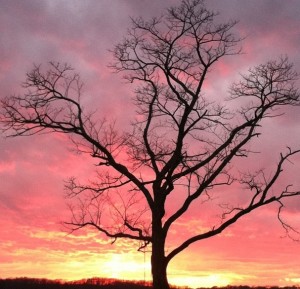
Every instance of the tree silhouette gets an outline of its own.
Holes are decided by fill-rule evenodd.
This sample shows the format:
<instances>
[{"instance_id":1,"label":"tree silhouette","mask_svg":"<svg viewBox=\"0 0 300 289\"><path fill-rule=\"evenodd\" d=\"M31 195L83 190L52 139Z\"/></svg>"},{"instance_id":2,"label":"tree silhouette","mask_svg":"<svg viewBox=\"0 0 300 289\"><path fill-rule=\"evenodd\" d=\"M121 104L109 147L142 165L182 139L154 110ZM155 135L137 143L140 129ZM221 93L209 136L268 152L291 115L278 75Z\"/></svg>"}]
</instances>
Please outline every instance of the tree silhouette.
<instances>
[{"instance_id":1,"label":"tree silhouette","mask_svg":"<svg viewBox=\"0 0 300 289\"><path fill-rule=\"evenodd\" d=\"M254 67L230 88L229 101L242 100L243 105L237 110L230 110L223 98L214 103L204 95L206 79L214 64L225 57L240 54L240 38L232 32L236 22L216 24L217 13L208 10L202 0L183 0L180 5L169 8L161 17L146 21L142 18L132 19L132 26L124 40L116 46L112 52L115 60L110 66L115 71L123 74L127 81L134 84L135 94L133 102L137 109L131 131L118 131L113 123L96 119L96 113L85 110L81 104L82 84L79 76L69 65L52 62L46 70L37 65L28 73L24 87L27 91L24 95L2 98L2 112L1 121L7 134L11 136L32 135L47 132L57 132L69 135L77 150L88 154L96 161L98 178L86 184L79 183L75 178L69 179L66 186L69 197L79 199L78 203L70 207L72 214L71 220L66 223L73 231L85 227L92 227L112 239L127 238L140 241L140 251L151 245L151 258L153 285L154 289L169 288L167 277L167 266L174 257L192 244L219 234L242 217L261 207L274 203L278 204L277 217L288 234L297 231L284 221L281 214L285 199L300 195L300 191L294 190L289 183L283 188L277 184L286 162L300 150L289 148L281 154L273 172L267 177L263 170L236 174L232 168L236 160L247 162L247 157L252 153L248 145L259 138L264 119L280 116L279 108L299 105L299 93L295 85L297 74L286 57ZM194 203L199 207L214 199L215 194L221 194L225 200L231 187L236 184L240 185L236 191L238 195L243 194L243 204L230 203L230 198L220 205L220 217L215 224L204 231L195 230L194 234L167 251L167 238L172 230ZM176 197L177 209L172 209L168 202Z\"/></svg>"}]
</instances>

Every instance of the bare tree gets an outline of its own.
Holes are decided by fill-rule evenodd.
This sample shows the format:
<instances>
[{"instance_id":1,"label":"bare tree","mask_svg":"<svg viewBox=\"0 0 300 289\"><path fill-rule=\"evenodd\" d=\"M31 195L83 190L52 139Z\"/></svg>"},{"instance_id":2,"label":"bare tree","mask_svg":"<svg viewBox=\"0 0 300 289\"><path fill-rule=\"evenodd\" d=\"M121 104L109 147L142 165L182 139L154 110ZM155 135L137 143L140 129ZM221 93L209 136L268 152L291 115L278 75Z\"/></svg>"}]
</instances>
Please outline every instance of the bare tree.
<instances>
[{"instance_id":1,"label":"bare tree","mask_svg":"<svg viewBox=\"0 0 300 289\"><path fill-rule=\"evenodd\" d=\"M274 203L278 204L277 216L287 233L296 230L282 219L281 214L285 199L300 195L300 190L294 190L289 183L282 190L277 184L285 163L300 150L288 148L280 156L273 173L267 178L263 170L236 174L231 169L235 159L247 162L250 153L249 144L260 137L263 119L279 116L278 108L299 105L299 90L294 86L298 76L286 57L254 67L236 83L231 86L229 100L234 101L241 98L245 104L235 111L229 109L223 99L215 103L204 97L204 83L214 64L225 57L240 54L240 38L231 33L236 22L216 24L217 13L208 10L202 0L183 0L179 6L169 8L162 17L146 21L140 18L132 19L132 26L126 38L112 50L115 61L111 66L116 72L124 73L126 81L135 84L135 95L133 101L137 109L131 132L118 132L114 125L102 120L97 122L95 113L86 112L81 104L82 84L79 77L70 66L51 62L47 71L36 65L28 74L24 86L28 92L20 96L12 96L2 99L2 111L1 122L8 135L15 136L31 135L46 132L57 132L68 134L78 150L90 154L97 164L97 179L87 184L78 183L76 179L69 179L66 188L71 198L78 198L79 203L71 207L72 219L67 224L74 230L90 226L112 239L127 238L140 241L140 251L151 244L153 285L154 289L169 288L167 277L167 266L174 257L195 242L215 236L244 216L261 207ZM225 200L232 184L240 184L238 194L243 193L243 205L222 203L220 219L205 232L195 230L194 234L170 250L166 251L168 235L193 204L203 205L205 201L212 200L216 191L220 192ZM166 212L169 201L174 196L182 201L176 210Z\"/></svg>"}]
</instances>

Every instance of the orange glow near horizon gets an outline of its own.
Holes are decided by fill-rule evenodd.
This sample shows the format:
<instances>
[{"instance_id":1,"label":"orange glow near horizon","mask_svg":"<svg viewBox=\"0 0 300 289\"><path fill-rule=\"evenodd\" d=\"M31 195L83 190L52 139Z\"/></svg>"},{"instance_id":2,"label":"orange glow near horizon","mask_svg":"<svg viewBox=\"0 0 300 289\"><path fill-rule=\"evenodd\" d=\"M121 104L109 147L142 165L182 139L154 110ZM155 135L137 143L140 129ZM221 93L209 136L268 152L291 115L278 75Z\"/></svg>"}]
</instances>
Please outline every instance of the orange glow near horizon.
<instances>
[{"instance_id":1,"label":"orange glow near horizon","mask_svg":"<svg viewBox=\"0 0 300 289\"><path fill-rule=\"evenodd\" d=\"M112 278L124 280L151 280L150 265L150 252L145 254L136 251L131 243L120 241L113 245L106 241L98 239L97 234L91 233L75 236L66 234L62 232L48 232L41 230L29 234L29 239L24 239L23 246L16 249L16 244L8 241L2 243L0 247L0 253L2 257L1 266L1 278L29 277L38 278L58 279L68 281L84 279L95 277L104 278ZM204 242L200 253L196 246L173 260L168 271L169 283L178 286L189 286L190 288L235 285L274 285L278 286L299 285L299 275L293 271L300 258L296 255L294 260L283 260L286 267L284 271L280 269L280 264L276 264L275 253L271 259L252 247L254 242L238 246L239 237L233 244L231 248L227 248L227 239L232 239L234 234L229 234L225 237L218 237L210 242ZM297 250L297 244L282 240L272 249L279 254L280 247L289 245L291 249ZM224 261L220 253L224 250L236 252L231 260L224 256ZM254 252L242 252L248 256L249 260L244 259L238 249L242 251L247 250L247 246ZM271 245L265 240L256 238L261 242L265 242L266 247ZM220 241L224 245L223 250L220 246ZM256 262L251 256L256 256ZM198 247L201 248L201 242Z\"/></svg>"},{"instance_id":2,"label":"orange glow near horizon","mask_svg":"<svg viewBox=\"0 0 300 289\"><path fill-rule=\"evenodd\" d=\"M1 231L0 256L0 278L30 277L39 278L58 279L70 281L95 277L104 278L114 278L124 280L151 280L150 253L144 254L137 251L137 243L124 240L119 240L113 244L96 231L90 229L78 231L74 234L66 234L59 222L69 214L65 210L63 195L59 191L47 202L40 203L41 195L37 193L38 198L31 202L21 198L24 205L17 208L2 205L0 209L5 212L0 220L0 226L6 230ZM299 243L294 242L287 238L281 238L283 231L279 223L276 219L276 211L272 208L264 208L234 225L222 234L210 239L199 242L191 246L172 260L168 269L168 278L170 283L179 286L189 286L193 288L204 286L248 285L252 286L263 285L290 286L299 285L300 275L299 269L300 260L299 247ZM195 229L201 230L201 225L194 211L172 231L170 245L166 249L168 253L186 237L192 234ZM299 215L290 211L286 216L299 223ZM58 209L60 213L54 215L53 208Z\"/></svg>"}]
</instances>

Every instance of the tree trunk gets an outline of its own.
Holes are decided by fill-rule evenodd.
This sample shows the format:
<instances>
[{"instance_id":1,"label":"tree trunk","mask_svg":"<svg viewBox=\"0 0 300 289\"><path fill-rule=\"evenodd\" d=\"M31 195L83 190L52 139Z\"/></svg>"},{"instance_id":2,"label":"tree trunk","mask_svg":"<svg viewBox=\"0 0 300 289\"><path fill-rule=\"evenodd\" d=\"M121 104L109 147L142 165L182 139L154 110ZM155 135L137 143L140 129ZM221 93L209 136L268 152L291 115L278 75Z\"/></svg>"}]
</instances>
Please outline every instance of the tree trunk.
<instances>
[{"instance_id":1,"label":"tree trunk","mask_svg":"<svg viewBox=\"0 0 300 289\"><path fill-rule=\"evenodd\" d=\"M158 217L159 214L153 214L152 233L152 249L151 264L153 284L153 289L170 289L168 282L167 277L167 264L164 250L166 237L162 229L161 217Z\"/></svg>"},{"instance_id":2,"label":"tree trunk","mask_svg":"<svg viewBox=\"0 0 300 289\"><path fill-rule=\"evenodd\" d=\"M153 242L152 247L152 253L151 260L153 285L153 289L168 289L170 288L168 283L167 276L167 264L165 260L164 251L164 242L155 244L155 242Z\"/></svg>"}]
</instances>

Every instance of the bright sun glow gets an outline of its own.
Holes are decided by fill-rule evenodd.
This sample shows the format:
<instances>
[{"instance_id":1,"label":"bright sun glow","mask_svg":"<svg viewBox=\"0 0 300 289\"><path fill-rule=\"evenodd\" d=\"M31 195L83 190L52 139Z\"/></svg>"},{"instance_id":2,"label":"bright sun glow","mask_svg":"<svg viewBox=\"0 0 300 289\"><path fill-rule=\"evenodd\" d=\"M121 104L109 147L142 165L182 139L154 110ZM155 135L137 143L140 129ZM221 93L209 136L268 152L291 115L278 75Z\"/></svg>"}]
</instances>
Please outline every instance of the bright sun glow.
<instances>
[{"instance_id":1,"label":"bright sun glow","mask_svg":"<svg viewBox=\"0 0 300 289\"><path fill-rule=\"evenodd\" d=\"M139 262L140 260L134 261L136 260L128 260L128 256L125 255L127 254L113 254L110 260L105 262L103 265L104 271L103 273L113 278L123 279L130 280L138 279L143 280L145 277L145 271L149 272L150 267L149 263L144 264L143 262Z\"/></svg>"},{"instance_id":2,"label":"bright sun glow","mask_svg":"<svg viewBox=\"0 0 300 289\"><path fill-rule=\"evenodd\" d=\"M220 274L210 274L212 275L204 276L197 276L181 277L173 276L175 277L170 276L168 279L171 284L175 284L178 286L188 286L194 288L198 288L199 286L204 287L209 287L216 286L221 287L226 286L231 283L229 282L231 281L229 277L224 276Z\"/></svg>"},{"instance_id":3,"label":"bright sun glow","mask_svg":"<svg viewBox=\"0 0 300 289\"><path fill-rule=\"evenodd\" d=\"M290 282L297 283L295 284L300 284L300 278L285 278L285 281Z\"/></svg>"}]
</instances>

